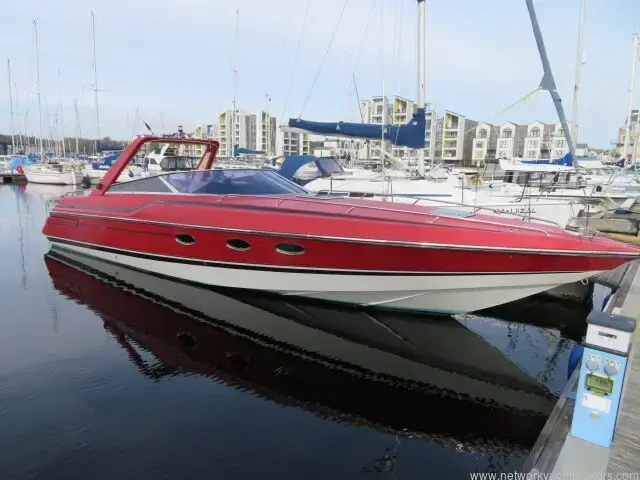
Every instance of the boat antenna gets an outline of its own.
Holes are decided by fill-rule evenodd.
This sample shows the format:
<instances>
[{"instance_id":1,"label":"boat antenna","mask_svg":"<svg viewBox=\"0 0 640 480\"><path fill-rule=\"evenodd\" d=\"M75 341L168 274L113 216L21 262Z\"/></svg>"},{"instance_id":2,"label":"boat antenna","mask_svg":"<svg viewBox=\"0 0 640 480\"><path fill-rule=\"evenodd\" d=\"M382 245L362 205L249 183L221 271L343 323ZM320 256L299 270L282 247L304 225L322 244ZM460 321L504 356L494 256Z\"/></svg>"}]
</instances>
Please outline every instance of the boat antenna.
<instances>
[{"instance_id":1,"label":"boat antenna","mask_svg":"<svg viewBox=\"0 0 640 480\"><path fill-rule=\"evenodd\" d=\"M93 11L91 11L92 33L93 59L94 83L94 98L95 108L96 130L96 138L94 142L95 154L98 155L98 144L100 136L99 112L98 95L97 63L96 58L96 47L95 24L95 17Z\"/></svg>"},{"instance_id":2,"label":"boat antenna","mask_svg":"<svg viewBox=\"0 0 640 480\"><path fill-rule=\"evenodd\" d=\"M569 149L572 159L575 159L575 147L570 130L569 130L560 95L559 95L548 58L542 35L533 4L533 0L525 0L528 9L533 31L543 68L544 73L539 85L539 89L549 91L559 117Z\"/></svg>"},{"instance_id":3,"label":"boat antenna","mask_svg":"<svg viewBox=\"0 0 640 480\"><path fill-rule=\"evenodd\" d=\"M628 113L626 121L624 143L622 154L625 166L627 166L629 153L632 115L635 95L636 69L639 51L639 44L640 40L638 34L634 32L633 41L634 41L632 63L631 77L630 81L629 92Z\"/></svg>"},{"instance_id":4,"label":"boat antenna","mask_svg":"<svg viewBox=\"0 0 640 480\"><path fill-rule=\"evenodd\" d=\"M425 0L418 0L418 105L418 109L423 109L426 118L425 101L425 80L426 76L425 65L426 31L425 4ZM418 177L423 177L425 174L425 164L424 166L425 153L424 148L419 148L417 154ZM423 135L426 137L426 130Z\"/></svg>"}]
</instances>

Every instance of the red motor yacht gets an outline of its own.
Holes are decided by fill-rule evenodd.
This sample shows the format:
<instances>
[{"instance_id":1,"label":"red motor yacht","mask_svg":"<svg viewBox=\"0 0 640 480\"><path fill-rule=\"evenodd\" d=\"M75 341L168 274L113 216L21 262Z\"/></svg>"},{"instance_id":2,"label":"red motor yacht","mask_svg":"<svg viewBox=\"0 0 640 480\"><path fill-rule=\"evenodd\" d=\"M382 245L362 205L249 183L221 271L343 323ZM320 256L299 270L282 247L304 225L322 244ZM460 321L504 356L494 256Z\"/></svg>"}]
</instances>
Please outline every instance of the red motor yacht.
<instances>
[{"instance_id":1,"label":"red motor yacht","mask_svg":"<svg viewBox=\"0 0 640 480\"><path fill-rule=\"evenodd\" d=\"M596 236L582 236L554 227L508 218L500 219L449 206L445 208L314 195L269 169L213 168L219 142L181 138L139 137L128 146L95 190L64 196L50 214L43 231L54 247L190 283L257 290L354 304L455 313L475 311L522 298L567 283L578 281L640 257L640 249ZM114 182L138 150L146 143L201 144L206 147L196 170L167 173L122 183Z\"/></svg>"}]
</instances>

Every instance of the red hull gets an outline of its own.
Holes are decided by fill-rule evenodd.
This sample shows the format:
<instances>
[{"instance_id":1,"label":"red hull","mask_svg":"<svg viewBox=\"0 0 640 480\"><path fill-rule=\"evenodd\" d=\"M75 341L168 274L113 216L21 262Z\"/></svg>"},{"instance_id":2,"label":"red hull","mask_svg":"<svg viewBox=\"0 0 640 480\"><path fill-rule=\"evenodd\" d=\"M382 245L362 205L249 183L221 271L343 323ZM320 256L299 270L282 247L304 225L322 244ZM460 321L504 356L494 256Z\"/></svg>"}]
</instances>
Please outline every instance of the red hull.
<instances>
[{"instance_id":1,"label":"red hull","mask_svg":"<svg viewBox=\"0 0 640 480\"><path fill-rule=\"evenodd\" d=\"M478 272L566 272L609 270L638 256L638 249L603 239L579 238L561 230L518 221L505 220L498 223L490 217L474 216L473 220L461 218L445 218L429 211L434 207L402 206L402 212L395 203L392 210L380 210L379 201L348 200L244 197L105 194L99 197L65 197L54 210L44 228L44 234L50 237L100 246L166 256L243 264L326 269L445 273ZM307 252L303 255L281 255L273 247L284 241L300 244ZM234 251L224 245L228 239L248 240L252 247L249 251ZM176 243L175 235L185 232L195 238L195 244L187 246Z\"/></svg>"}]
</instances>

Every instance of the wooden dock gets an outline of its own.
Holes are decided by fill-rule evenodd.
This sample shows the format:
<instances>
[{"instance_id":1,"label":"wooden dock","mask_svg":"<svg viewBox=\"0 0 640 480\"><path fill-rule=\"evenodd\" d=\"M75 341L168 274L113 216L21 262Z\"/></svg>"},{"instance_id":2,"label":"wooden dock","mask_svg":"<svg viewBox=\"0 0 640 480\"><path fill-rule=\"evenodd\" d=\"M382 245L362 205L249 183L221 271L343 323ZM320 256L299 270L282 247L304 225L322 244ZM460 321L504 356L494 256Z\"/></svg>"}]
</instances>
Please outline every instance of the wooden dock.
<instances>
[{"instance_id":1,"label":"wooden dock","mask_svg":"<svg viewBox=\"0 0 640 480\"><path fill-rule=\"evenodd\" d=\"M613 443L606 473L611 473L613 478L618 473L640 472L640 335L638 326L633 337L631 351L629 359L629 369L624 390ZM623 284L625 299L621 306L612 308L620 308L619 315L628 316L638 319L640 312L640 274L637 270L633 273L634 281L628 284Z\"/></svg>"},{"instance_id":2,"label":"wooden dock","mask_svg":"<svg viewBox=\"0 0 640 480\"><path fill-rule=\"evenodd\" d=\"M610 478L605 474L610 474L613 479L617 473L627 474L640 472L640 335L638 326L632 341L632 348L629 358L628 371L612 446L609 450L569 435L577 389L579 366L573 373L549 418L523 466L523 471L535 474L564 474L578 478L583 474L591 475L595 478ZM617 292L607 306L607 311L611 313L638 318L640 313L640 262L633 262L624 268L601 275L596 281L613 288L617 286Z\"/></svg>"},{"instance_id":3,"label":"wooden dock","mask_svg":"<svg viewBox=\"0 0 640 480\"><path fill-rule=\"evenodd\" d=\"M0 184L26 184L27 182L26 175L18 173L12 173L6 172L4 173L0 173Z\"/></svg>"}]
</instances>

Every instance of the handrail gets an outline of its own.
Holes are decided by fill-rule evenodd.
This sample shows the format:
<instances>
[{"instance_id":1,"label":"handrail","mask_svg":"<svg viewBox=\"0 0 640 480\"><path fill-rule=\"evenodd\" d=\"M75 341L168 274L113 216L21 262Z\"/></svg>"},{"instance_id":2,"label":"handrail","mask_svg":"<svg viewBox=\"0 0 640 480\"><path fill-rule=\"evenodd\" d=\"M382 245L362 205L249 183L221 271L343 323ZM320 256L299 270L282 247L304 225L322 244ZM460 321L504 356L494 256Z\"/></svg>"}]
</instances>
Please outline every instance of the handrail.
<instances>
[{"instance_id":1,"label":"handrail","mask_svg":"<svg viewBox=\"0 0 640 480\"><path fill-rule=\"evenodd\" d=\"M486 210L493 211L499 215L504 213L495 209L461 203L435 200L434 201L475 209L476 211L481 210ZM510 224L506 224L499 222L468 218L464 218L465 221L469 221L475 223L479 223L514 228L514 226ZM544 230L533 227L524 227L518 226L517 228L534 231L541 233L549 237L549 233ZM397 212L397 210L383 207L377 207L368 205L363 208L381 211L388 211ZM422 216L428 216L433 217L438 215L428 212L415 212L409 211L405 213ZM297 198L295 199L302 202L315 202L318 198L323 199L322 197L314 197L313 199ZM562 229L564 228L559 223L544 219L539 219L540 221L552 224ZM353 207L353 205L351 204L332 201L333 204L337 205ZM377 194L375 196L393 197L393 195ZM417 199L411 204L414 205L425 199ZM328 199L335 200L335 197L325 197ZM439 211L439 215L443 214Z\"/></svg>"}]
</instances>

